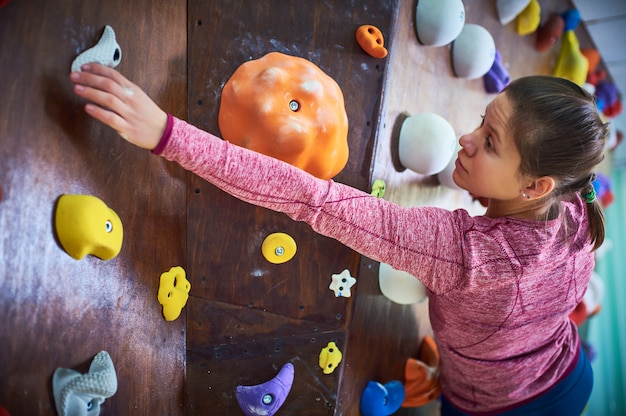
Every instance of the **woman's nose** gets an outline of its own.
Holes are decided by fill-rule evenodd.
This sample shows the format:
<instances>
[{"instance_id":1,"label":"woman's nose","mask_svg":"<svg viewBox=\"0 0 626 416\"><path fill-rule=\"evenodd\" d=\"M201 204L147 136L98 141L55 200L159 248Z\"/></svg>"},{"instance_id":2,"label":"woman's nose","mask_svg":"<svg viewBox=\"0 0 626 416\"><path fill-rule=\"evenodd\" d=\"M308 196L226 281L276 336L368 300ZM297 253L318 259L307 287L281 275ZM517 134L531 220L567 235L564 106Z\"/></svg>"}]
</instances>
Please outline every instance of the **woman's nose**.
<instances>
[{"instance_id":1,"label":"woman's nose","mask_svg":"<svg viewBox=\"0 0 626 416\"><path fill-rule=\"evenodd\" d=\"M471 134L465 134L460 137L459 142L460 145L470 157L475 153L476 149L476 147L473 139Z\"/></svg>"}]
</instances>

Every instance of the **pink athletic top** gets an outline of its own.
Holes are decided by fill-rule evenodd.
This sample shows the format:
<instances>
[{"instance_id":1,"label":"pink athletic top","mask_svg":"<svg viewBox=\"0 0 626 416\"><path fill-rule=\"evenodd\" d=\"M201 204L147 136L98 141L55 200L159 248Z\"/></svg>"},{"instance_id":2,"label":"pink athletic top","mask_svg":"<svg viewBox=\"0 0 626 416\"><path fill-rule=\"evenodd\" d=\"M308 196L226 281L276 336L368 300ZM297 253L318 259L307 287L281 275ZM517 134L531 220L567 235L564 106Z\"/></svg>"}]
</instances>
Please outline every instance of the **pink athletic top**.
<instances>
[{"instance_id":1,"label":"pink athletic top","mask_svg":"<svg viewBox=\"0 0 626 416\"><path fill-rule=\"evenodd\" d=\"M564 378L576 363L579 351L578 331L568 315L582 299L594 267L584 203L579 197L565 204L564 218L545 222L508 218L472 217L463 209L452 211L431 207L403 207L332 180L321 180L293 166L232 144L169 115L167 132L154 152L177 163L227 192L247 202L286 214L294 220L307 222L318 233L334 238L365 256L409 273L422 281L429 291L430 318L441 356L440 381L443 393L454 405L467 413L488 414L509 409L531 400Z\"/></svg>"}]
</instances>

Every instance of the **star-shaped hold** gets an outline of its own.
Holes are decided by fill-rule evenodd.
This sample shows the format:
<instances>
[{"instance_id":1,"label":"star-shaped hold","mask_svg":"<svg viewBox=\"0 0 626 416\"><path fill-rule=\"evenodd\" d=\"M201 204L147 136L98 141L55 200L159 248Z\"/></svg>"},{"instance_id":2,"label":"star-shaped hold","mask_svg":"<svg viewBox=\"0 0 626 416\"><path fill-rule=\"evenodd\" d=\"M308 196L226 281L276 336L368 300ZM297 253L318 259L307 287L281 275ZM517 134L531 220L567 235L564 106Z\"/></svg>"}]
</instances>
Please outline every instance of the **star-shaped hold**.
<instances>
[{"instance_id":1,"label":"star-shaped hold","mask_svg":"<svg viewBox=\"0 0 626 416\"><path fill-rule=\"evenodd\" d=\"M339 274L332 274L332 281L329 288L335 292L336 297L342 296L345 297L350 297L351 293L350 288L356 283L356 279L350 275L349 269L346 269Z\"/></svg>"}]
</instances>

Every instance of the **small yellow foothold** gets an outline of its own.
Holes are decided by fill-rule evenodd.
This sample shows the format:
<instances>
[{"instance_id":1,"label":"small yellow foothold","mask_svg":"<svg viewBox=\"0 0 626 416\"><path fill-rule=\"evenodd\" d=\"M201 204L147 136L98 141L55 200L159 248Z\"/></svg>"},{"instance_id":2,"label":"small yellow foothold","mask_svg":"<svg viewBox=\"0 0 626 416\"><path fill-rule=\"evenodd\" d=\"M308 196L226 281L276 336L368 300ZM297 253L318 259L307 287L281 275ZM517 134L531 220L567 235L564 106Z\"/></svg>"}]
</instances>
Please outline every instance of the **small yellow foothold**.
<instances>
[{"instance_id":1,"label":"small yellow foothold","mask_svg":"<svg viewBox=\"0 0 626 416\"><path fill-rule=\"evenodd\" d=\"M326 347L321 350L319 357L319 365L322 369L324 374L331 374L339 364L342 359L342 354L341 352L334 342L330 341Z\"/></svg>"},{"instance_id":2,"label":"small yellow foothold","mask_svg":"<svg viewBox=\"0 0 626 416\"><path fill-rule=\"evenodd\" d=\"M386 189L386 185L384 181L379 179L378 179L373 182L371 194L376 197L381 198L383 197Z\"/></svg>"},{"instance_id":3,"label":"small yellow foothold","mask_svg":"<svg viewBox=\"0 0 626 416\"><path fill-rule=\"evenodd\" d=\"M296 255L297 247L295 240L287 234L283 233L273 233L266 237L262 244L262 255L270 262L276 264L284 263L292 259Z\"/></svg>"},{"instance_id":4,"label":"small yellow foothold","mask_svg":"<svg viewBox=\"0 0 626 416\"><path fill-rule=\"evenodd\" d=\"M56 206L55 219L56 234L62 247L72 258L79 260L89 254L108 261L118 255L121 249L123 238L123 229L120 217L100 199L90 195L77 195L65 194L59 198Z\"/></svg>"},{"instance_id":5,"label":"small yellow foothold","mask_svg":"<svg viewBox=\"0 0 626 416\"><path fill-rule=\"evenodd\" d=\"M163 315L167 321L172 321L176 319L180 316L182 309L186 304L191 286L190 282L186 278L186 274L184 268L177 266L172 268L167 272L162 273L160 277L160 283L157 297L160 304L163 305Z\"/></svg>"}]
</instances>

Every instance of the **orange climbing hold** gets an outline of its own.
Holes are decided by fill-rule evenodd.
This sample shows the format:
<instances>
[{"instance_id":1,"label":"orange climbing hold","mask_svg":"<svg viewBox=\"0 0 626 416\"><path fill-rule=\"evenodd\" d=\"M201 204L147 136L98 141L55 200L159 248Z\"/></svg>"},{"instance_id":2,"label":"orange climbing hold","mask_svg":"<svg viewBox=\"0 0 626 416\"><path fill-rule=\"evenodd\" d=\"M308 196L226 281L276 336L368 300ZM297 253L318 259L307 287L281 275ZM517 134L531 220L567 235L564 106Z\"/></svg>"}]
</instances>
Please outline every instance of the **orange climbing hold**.
<instances>
[{"instance_id":1,"label":"orange climbing hold","mask_svg":"<svg viewBox=\"0 0 626 416\"><path fill-rule=\"evenodd\" d=\"M382 58L386 57L388 52L384 45L384 38L380 30L376 27L372 25L361 25L356 32L356 39L361 48L370 55L376 58Z\"/></svg>"},{"instance_id":2,"label":"orange climbing hold","mask_svg":"<svg viewBox=\"0 0 626 416\"><path fill-rule=\"evenodd\" d=\"M318 67L306 59L275 52L271 52L258 59L245 62L233 74L223 88L218 119L219 127L223 138L234 144L277 158L300 168L322 179L330 179L340 172L347 164L349 153L347 137L348 123L342 91L336 82Z\"/></svg>"},{"instance_id":3,"label":"orange climbing hold","mask_svg":"<svg viewBox=\"0 0 626 416\"><path fill-rule=\"evenodd\" d=\"M426 336L423 340L420 353L420 359L409 358L406 363L405 368L405 389L406 395L401 407L419 407L431 402L438 397L440 393L439 376L439 365L440 357L437 345L432 337Z\"/></svg>"}]
</instances>

